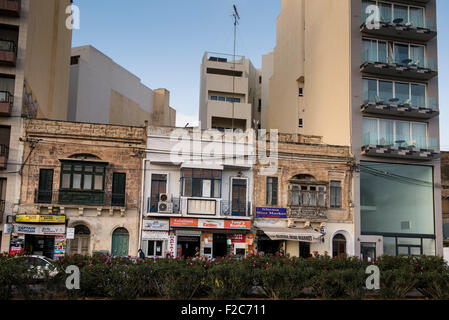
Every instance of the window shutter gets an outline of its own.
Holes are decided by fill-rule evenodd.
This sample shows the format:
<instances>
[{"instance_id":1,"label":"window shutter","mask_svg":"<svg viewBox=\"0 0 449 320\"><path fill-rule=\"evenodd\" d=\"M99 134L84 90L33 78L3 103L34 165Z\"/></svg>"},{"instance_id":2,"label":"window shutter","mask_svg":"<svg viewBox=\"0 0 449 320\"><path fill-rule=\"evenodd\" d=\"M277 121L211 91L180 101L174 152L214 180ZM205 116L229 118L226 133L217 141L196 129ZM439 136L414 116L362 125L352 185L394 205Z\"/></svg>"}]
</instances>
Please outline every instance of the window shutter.
<instances>
[{"instance_id":1,"label":"window shutter","mask_svg":"<svg viewBox=\"0 0 449 320\"><path fill-rule=\"evenodd\" d=\"M277 205L278 203L278 179L276 176L274 179L273 177L272 183L273 187L272 192L272 205Z\"/></svg>"}]
</instances>

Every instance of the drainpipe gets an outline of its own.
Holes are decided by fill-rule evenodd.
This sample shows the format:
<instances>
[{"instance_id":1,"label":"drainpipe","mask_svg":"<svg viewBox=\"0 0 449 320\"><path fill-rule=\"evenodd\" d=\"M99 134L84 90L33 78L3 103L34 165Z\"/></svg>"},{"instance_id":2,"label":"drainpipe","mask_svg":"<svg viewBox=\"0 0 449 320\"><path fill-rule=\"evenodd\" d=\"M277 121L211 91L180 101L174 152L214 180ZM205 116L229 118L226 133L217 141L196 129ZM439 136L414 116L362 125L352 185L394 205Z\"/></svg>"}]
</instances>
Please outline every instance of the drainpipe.
<instances>
[{"instance_id":1,"label":"drainpipe","mask_svg":"<svg viewBox=\"0 0 449 320\"><path fill-rule=\"evenodd\" d=\"M146 187L145 189L146 181L146 172L147 164L150 160L145 157L142 161L143 167L142 174L141 195L141 206L140 210L138 226L139 230L138 229L139 234L138 241L138 249L141 249L142 234L143 218L143 212L145 208L145 193Z\"/></svg>"}]
</instances>

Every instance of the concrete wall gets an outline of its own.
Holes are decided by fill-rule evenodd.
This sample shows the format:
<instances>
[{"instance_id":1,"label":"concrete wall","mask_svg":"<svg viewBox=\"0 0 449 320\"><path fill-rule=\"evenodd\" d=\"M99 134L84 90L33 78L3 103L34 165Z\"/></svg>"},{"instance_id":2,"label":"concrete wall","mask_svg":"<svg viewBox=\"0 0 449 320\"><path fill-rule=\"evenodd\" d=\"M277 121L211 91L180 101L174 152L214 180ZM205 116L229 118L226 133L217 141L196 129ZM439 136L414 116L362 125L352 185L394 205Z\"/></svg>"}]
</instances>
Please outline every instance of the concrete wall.
<instances>
[{"instance_id":1,"label":"concrete wall","mask_svg":"<svg viewBox=\"0 0 449 320\"><path fill-rule=\"evenodd\" d=\"M125 125L143 125L145 120L160 125L175 125L172 118L176 115L169 109L169 104L163 100L169 99L169 92L163 88L154 91L142 84L140 79L116 63L104 54L91 46L72 48L72 56L80 56L79 63L71 66L68 120L95 123L105 123ZM158 98L161 90L165 90L162 101Z\"/></svg>"},{"instance_id":2,"label":"concrete wall","mask_svg":"<svg viewBox=\"0 0 449 320\"><path fill-rule=\"evenodd\" d=\"M261 127L266 129L267 116L266 116L270 101L270 80L273 74L274 55L272 51L267 54L262 56L262 92L261 97L262 101L261 122Z\"/></svg>"}]
</instances>

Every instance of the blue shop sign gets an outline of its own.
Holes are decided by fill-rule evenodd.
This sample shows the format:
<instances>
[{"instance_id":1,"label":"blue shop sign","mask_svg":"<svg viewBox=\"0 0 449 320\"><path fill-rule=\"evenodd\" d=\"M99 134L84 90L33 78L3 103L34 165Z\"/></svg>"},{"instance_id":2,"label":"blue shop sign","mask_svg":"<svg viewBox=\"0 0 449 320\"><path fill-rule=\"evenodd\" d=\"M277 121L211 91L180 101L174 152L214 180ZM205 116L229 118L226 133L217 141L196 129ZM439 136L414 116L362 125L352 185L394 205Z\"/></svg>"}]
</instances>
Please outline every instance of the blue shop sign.
<instances>
[{"instance_id":1,"label":"blue shop sign","mask_svg":"<svg viewBox=\"0 0 449 320\"><path fill-rule=\"evenodd\" d=\"M259 218L287 218L287 209L285 208L280 208L260 207L256 207L256 217Z\"/></svg>"}]
</instances>

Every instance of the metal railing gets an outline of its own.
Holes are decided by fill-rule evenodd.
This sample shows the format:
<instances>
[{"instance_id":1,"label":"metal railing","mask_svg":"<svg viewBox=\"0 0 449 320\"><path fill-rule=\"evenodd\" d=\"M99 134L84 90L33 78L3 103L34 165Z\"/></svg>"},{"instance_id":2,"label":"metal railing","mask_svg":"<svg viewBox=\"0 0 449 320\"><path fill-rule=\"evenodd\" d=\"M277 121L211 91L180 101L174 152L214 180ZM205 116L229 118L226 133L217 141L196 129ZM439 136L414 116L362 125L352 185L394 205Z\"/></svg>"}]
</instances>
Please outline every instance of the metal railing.
<instances>
[{"instance_id":1,"label":"metal railing","mask_svg":"<svg viewBox=\"0 0 449 320\"><path fill-rule=\"evenodd\" d=\"M148 197L147 200L147 213L170 213L177 214L181 213L181 199L179 198L173 198L169 201L166 202L170 205L169 206L173 208L172 210L167 210L167 212L159 212L159 199Z\"/></svg>"},{"instance_id":2,"label":"metal railing","mask_svg":"<svg viewBox=\"0 0 449 320\"><path fill-rule=\"evenodd\" d=\"M16 45L14 41L6 40L0 40L0 51L7 51L16 53Z\"/></svg>"},{"instance_id":3,"label":"metal railing","mask_svg":"<svg viewBox=\"0 0 449 320\"><path fill-rule=\"evenodd\" d=\"M251 202L246 202L238 203L234 202L234 204L229 200L223 200L221 201L220 210L220 215L223 216L246 217L250 217L251 215Z\"/></svg>"},{"instance_id":4,"label":"metal railing","mask_svg":"<svg viewBox=\"0 0 449 320\"><path fill-rule=\"evenodd\" d=\"M235 58L235 62L234 60L234 56L229 54L218 53L212 52L208 52L207 55L207 59L208 61L226 63L234 64L232 63L239 64L243 64L244 62L244 58L245 57L236 55Z\"/></svg>"},{"instance_id":5,"label":"metal railing","mask_svg":"<svg viewBox=\"0 0 449 320\"><path fill-rule=\"evenodd\" d=\"M2 103L6 102L10 104L13 104L14 97L10 92L6 91L0 91L0 103Z\"/></svg>"},{"instance_id":6,"label":"metal railing","mask_svg":"<svg viewBox=\"0 0 449 320\"><path fill-rule=\"evenodd\" d=\"M5 157L7 160L9 152L9 147L6 145L0 145L0 157Z\"/></svg>"},{"instance_id":7,"label":"metal railing","mask_svg":"<svg viewBox=\"0 0 449 320\"><path fill-rule=\"evenodd\" d=\"M108 192L89 190L47 190L35 189L34 203L39 204L48 204L71 205L99 206L116 207L126 207L126 195L122 194Z\"/></svg>"},{"instance_id":8,"label":"metal railing","mask_svg":"<svg viewBox=\"0 0 449 320\"><path fill-rule=\"evenodd\" d=\"M426 137L422 136L423 137L418 136L414 137L395 135L378 135L378 133L365 133L363 136L363 146L374 145L389 147L415 148L421 149L432 150L439 150L439 146L438 139Z\"/></svg>"},{"instance_id":9,"label":"metal railing","mask_svg":"<svg viewBox=\"0 0 449 320\"><path fill-rule=\"evenodd\" d=\"M410 107L425 108L434 110L438 110L437 99L429 97L416 96L412 96L407 98L401 98L393 97L393 93L391 91L390 97L384 98L377 95L373 95L365 89L363 92L363 104L371 103L379 105L395 105L403 107Z\"/></svg>"}]
</instances>

